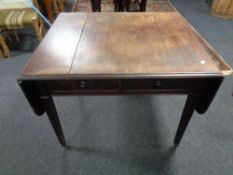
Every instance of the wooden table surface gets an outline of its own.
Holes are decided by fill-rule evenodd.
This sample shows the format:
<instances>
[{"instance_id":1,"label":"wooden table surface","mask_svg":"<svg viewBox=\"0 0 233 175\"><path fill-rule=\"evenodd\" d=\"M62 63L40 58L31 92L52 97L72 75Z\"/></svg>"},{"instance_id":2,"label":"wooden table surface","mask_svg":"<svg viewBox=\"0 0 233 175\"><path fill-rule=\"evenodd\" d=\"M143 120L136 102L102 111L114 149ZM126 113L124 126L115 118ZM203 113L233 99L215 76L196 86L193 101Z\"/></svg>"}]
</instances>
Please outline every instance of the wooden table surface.
<instances>
[{"instance_id":1,"label":"wooden table surface","mask_svg":"<svg viewBox=\"0 0 233 175\"><path fill-rule=\"evenodd\" d=\"M161 12L159 13L68 13L61 14L51 28L32 56L22 73L22 77L47 78L72 78L82 76L98 76L141 75L170 75L182 76L221 75L222 73L213 58L213 54L203 46L203 42L197 33L185 20L178 12Z\"/></svg>"}]
</instances>

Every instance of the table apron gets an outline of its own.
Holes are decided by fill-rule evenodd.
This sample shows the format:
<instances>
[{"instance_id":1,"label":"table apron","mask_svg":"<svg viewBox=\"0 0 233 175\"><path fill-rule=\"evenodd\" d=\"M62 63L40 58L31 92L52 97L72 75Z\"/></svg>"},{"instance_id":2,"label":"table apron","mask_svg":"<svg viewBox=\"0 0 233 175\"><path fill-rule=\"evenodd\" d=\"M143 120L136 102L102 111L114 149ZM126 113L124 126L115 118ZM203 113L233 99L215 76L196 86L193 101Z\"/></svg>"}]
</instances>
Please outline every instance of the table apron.
<instances>
[{"instance_id":1,"label":"table apron","mask_svg":"<svg viewBox=\"0 0 233 175\"><path fill-rule=\"evenodd\" d=\"M193 88L196 80L190 79L135 79L117 80L119 79L88 80L82 79L84 80L59 80L45 81L45 85L51 95L109 95L142 94L187 94L193 92Z\"/></svg>"},{"instance_id":2,"label":"table apron","mask_svg":"<svg viewBox=\"0 0 233 175\"><path fill-rule=\"evenodd\" d=\"M19 79L18 82L22 89L30 104L34 111L38 115L42 115L46 110L43 101L56 95L64 96L67 95L134 95L167 94L186 94L195 97L196 101L196 105L195 108L197 112L201 114L205 112L208 108L217 91L221 84L223 77L214 77L209 78L172 78L138 79L91 79L59 80L28 80Z\"/></svg>"}]
</instances>

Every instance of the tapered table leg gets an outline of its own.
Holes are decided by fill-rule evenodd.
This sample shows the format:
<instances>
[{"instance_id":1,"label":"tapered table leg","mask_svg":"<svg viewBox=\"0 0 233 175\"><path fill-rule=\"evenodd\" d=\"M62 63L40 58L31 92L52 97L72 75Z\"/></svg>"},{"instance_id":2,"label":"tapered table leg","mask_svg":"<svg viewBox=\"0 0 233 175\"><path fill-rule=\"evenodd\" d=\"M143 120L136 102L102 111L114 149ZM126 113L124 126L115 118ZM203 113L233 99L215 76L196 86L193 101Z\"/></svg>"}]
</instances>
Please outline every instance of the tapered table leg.
<instances>
[{"instance_id":1,"label":"tapered table leg","mask_svg":"<svg viewBox=\"0 0 233 175\"><path fill-rule=\"evenodd\" d=\"M56 108L54 103L52 97L46 97L42 98L43 103L47 114L50 121L54 130L61 145L65 147L67 146L65 140L60 122Z\"/></svg>"},{"instance_id":2,"label":"tapered table leg","mask_svg":"<svg viewBox=\"0 0 233 175\"><path fill-rule=\"evenodd\" d=\"M183 111L179 125L174 139L174 144L177 145L179 144L186 129L191 118L196 106L196 99L197 97L191 95L190 94L187 98L185 106L183 110Z\"/></svg>"}]
</instances>

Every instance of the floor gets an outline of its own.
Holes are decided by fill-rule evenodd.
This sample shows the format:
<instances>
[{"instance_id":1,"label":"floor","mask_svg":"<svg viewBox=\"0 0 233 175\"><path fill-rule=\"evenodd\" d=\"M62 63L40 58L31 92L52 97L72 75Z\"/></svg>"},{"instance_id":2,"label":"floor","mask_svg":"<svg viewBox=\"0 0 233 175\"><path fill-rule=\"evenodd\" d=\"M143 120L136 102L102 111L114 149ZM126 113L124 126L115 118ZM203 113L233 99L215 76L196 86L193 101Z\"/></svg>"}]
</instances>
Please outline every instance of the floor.
<instances>
[{"instance_id":1,"label":"floor","mask_svg":"<svg viewBox=\"0 0 233 175\"><path fill-rule=\"evenodd\" d=\"M55 100L67 141L71 148L67 150L60 146L45 114L40 117L35 116L17 84L17 77L27 61L37 43L32 31L29 40L25 39L15 48L12 59L0 60L0 153L0 175L7 175L43 174L50 175L84 174L107 175L150 175L154 174L169 175L201 175L205 174L218 175L231 175L233 171L233 98L231 94L233 87L232 77L226 78L207 113L202 116L195 113L179 147L174 149L172 142L186 97L182 96L150 96L118 97L114 96L102 97L56 97ZM174 5L223 57L233 67L233 21L219 19L208 15L208 7L203 0L170 0ZM22 31L21 36L25 35L28 31Z\"/></svg>"}]
</instances>

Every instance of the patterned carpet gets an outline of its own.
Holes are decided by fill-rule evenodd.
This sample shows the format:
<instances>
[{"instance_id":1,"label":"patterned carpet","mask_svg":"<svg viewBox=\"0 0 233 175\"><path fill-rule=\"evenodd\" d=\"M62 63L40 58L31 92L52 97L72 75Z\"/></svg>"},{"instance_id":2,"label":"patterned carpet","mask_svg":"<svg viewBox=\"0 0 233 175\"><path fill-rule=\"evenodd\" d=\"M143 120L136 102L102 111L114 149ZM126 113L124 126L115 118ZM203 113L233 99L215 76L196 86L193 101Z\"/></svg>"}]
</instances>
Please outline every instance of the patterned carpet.
<instances>
[{"instance_id":1,"label":"patterned carpet","mask_svg":"<svg viewBox=\"0 0 233 175\"><path fill-rule=\"evenodd\" d=\"M147 0L147 4L146 11L151 12L166 12L175 11L175 9L173 5L171 4L169 0ZM92 12L90 0L75 0L73 8L73 12ZM102 12L112 12L114 11L114 7L113 0L102 0L102 2L101 6ZM134 1L135 0L132 0L131 5L131 10L138 10L138 7Z\"/></svg>"}]
</instances>

